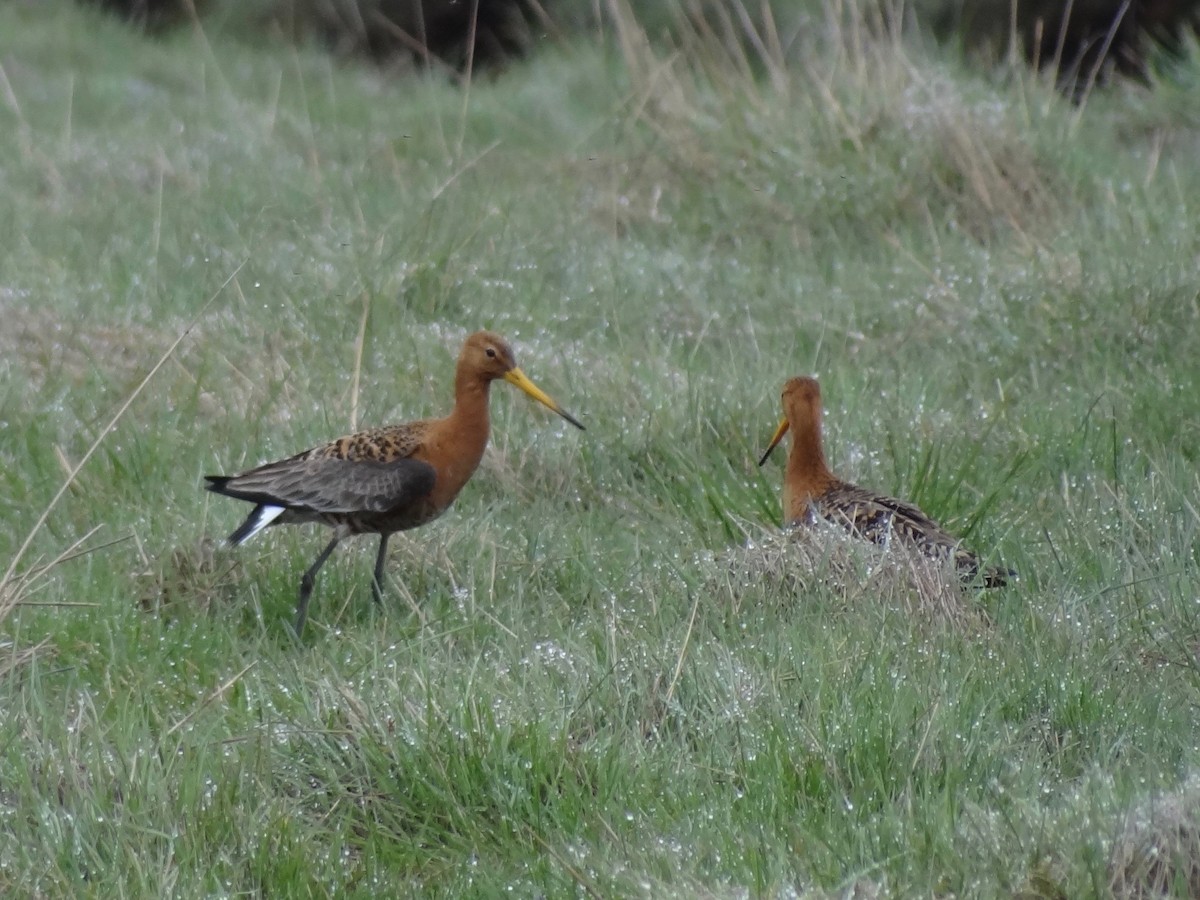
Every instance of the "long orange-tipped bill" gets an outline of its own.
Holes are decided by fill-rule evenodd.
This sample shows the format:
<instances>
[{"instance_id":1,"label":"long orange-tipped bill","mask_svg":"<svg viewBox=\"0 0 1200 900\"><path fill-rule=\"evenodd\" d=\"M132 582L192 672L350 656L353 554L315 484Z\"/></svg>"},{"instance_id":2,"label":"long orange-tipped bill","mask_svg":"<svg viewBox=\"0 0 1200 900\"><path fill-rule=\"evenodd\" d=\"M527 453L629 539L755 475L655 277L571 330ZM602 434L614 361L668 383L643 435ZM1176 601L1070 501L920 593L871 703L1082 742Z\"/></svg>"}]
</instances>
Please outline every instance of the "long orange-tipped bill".
<instances>
[{"instance_id":1,"label":"long orange-tipped bill","mask_svg":"<svg viewBox=\"0 0 1200 900\"><path fill-rule=\"evenodd\" d=\"M789 427L788 419L784 418L778 427L764 453L758 463L760 467L765 464L772 451L775 447L782 439Z\"/></svg>"},{"instance_id":2,"label":"long orange-tipped bill","mask_svg":"<svg viewBox=\"0 0 1200 900\"><path fill-rule=\"evenodd\" d=\"M519 388L530 396L550 409L581 430L585 427L577 420L563 409L553 400L532 382L519 368L513 368L503 376L505 380Z\"/></svg>"}]
</instances>

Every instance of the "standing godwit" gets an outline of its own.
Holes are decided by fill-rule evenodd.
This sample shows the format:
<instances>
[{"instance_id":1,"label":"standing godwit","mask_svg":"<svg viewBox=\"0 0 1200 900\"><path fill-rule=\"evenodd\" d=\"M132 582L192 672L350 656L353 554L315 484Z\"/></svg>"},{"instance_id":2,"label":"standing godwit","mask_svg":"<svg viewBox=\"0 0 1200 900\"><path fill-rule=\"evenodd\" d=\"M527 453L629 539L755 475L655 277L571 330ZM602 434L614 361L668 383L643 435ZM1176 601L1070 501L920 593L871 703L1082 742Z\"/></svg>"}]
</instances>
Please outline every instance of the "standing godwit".
<instances>
[{"instance_id":1,"label":"standing godwit","mask_svg":"<svg viewBox=\"0 0 1200 900\"><path fill-rule=\"evenodd\" d=\"M813 378L797 377L786 382L782 392L783 418L759 462L761 467L789 429L793 435L784 477L783 506L785 524L811 524L819 517L836 524L858 537L883 545L893 538L912 546L928 557L937 560L952 559L963 580L972 581L982 574L985 587L1003 587L1014 573L1002 568L980 569L978 555L967 549L913 504L875 493L839 479L827 466L822 445L822 405L819 383Z\"/></svg>"},{"instance_id":2,"label":"standing godwit","mask_svg":"<svg viewBox=\"0 0 1200 900\"><path fill-rule=\"evenodd\" d=\"M388 539L392 533L422 526L446 511L479 464L489 437L489 391L492 380L505 379L582 430L584 426L557 405L517 367L511 346L495 333L479 331L466 338L456 364L455 403L450 415L359 432L234 476L206 476L207 490L256 504L244 522L228 538L230 545L239 545L270 525L318 522L333 528L333 537L301 579L295 622L297 636L303 632L309 600L317 573L341 540L356 534L378 534L380 539L372 583L372 597L379 603Z\"/></svg>"}]
</instances>

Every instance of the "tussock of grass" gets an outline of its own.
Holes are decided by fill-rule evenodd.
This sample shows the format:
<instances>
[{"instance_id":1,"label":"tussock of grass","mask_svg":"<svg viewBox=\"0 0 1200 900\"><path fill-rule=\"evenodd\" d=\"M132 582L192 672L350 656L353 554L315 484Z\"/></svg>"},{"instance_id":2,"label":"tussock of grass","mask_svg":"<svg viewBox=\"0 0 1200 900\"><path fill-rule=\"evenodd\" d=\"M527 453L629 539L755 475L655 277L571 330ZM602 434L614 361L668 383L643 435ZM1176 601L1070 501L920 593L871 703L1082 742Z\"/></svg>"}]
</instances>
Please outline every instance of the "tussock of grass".
<instances>
[{"instance_id":1,"label":"tussock of grass","mask_svg":"<svg viewBox=\"0 0 1200 900\"><path fill-rule=\"evenodd\" d=\"M1200 781L1193 775L1174 790L1160 794L1130 813L1124 826L1113 842L1108 861L1109 880L1108 887L1114 897L1119 899L1197 896L1200 892Z\"/></svg>"},{"instance_id":2,"label":"tussock of grass","mask_svg":"<svg viewBox=\"0 0 1200 900\"><path fill-rule=\"evenodd\" d=\"M240 587L244 587L243 578L239 577L243 566L230 560L228 553L222 553L215 540L204 538L193 546L176 548L163 560L152 560L142 552L142 559L147 568L137 574L143 586L138 598L139 604L148 611L164 611L185 598L189 607L205 611L212 611L236 602Z\"/></svg>"},{"instance_id":3,"label":"tussock of grass","mask_svg":"<svg viewBox=\"0 0 1200 900\"><path fill-rule=\"evenodd\" d=\"M762 53L751 62L742 43L683 20L677 30L678 50L660 50L648 39L628 6L614 1L609 6L633 89L633 113L654 134L653 147L667 156L668 168L655 174L676 182L685 195L700 195L714 179L742 185L743 208L729 208L689 196L702 210L698 221L669 212L664 219L687 228L718 219L770 222L800 250L823 247L827 228L836 240L854 239L866 227L889 234L901 223L917 217L936 229L950 227L977 241L989 242L1002 228L1029 243L1055 225L1061 175L1049 148L1030 141L1020 121L1031 114L1029 106L1013 106L978 84L968 87L947 65L940 68L914 62L909 44L885 24L865 25L857 3L846 5L844 22L836 13L809 21L785 53L777 34L754 35ZM815 67L808 52L824 42L827 67ZM769 90L751 76L760 61L769 74Z\"/></svg>"},{"instance_id":4,"label":"tussock of grass","mask_svg":"<svg viewBox=\"0 0 1200 900\"><path fill-rule=\"evenodd\" d=\"M985 625L986 616L976 594L967 591L953 566L938 564L916 551L897 544L886 548L854 538L834 526L810 528L794 527L778 533L747 526L747 543L720 553L715 565L721 571L713 577L719 595L730 603L736 615L745 602L757 603L769 598L785 606L805 602L806 597L832 594L859 615L894 613L969 631Z\"/></svg>"}]
</instances>

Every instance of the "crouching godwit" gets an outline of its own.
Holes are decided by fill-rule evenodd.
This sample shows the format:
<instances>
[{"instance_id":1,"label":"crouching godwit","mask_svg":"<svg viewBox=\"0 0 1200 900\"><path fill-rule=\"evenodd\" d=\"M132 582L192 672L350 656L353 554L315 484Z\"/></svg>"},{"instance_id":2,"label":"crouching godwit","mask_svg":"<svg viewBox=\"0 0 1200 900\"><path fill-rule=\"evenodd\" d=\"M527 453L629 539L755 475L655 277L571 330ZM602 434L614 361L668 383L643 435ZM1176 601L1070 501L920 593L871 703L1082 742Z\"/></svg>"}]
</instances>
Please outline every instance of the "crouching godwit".
<instances>
[{"instance_id":1,"label":"crouching godwit","mask_svg":"<svg viewBox=\"0 0 1200 900\"><path fill-rule=\"evenodd\" d=\"M761 467L789 429L793 434L784 477L783 506L785 524L812 524L818 516L864 539L881 544L893 539L904 542L934 560L952 559L963 580L970 582L981 576L985 587L1003 587L1014 573L1004 568L980 568L978 556L966 548L913 504L876 493L841 480L828 469L822 447L822 409L820 387L814 378L799 377L788 380L782 391L783 419L759 462Z\"/></svg>"}]
</instances>

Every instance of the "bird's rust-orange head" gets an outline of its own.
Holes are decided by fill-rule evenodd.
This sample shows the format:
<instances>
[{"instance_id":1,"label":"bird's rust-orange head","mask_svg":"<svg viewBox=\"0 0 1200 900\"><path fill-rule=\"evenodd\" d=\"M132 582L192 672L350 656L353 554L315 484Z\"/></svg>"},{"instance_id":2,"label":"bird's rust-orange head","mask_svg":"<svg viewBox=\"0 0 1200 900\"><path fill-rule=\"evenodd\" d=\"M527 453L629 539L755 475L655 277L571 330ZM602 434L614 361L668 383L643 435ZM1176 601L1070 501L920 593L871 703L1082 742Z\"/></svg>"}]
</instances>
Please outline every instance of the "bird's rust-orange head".
<instances>
[{"instance_id":1,"label":"bird's rust-orange head","mask_svg":"<svg viewBox=\"0 0 1200 900\"><path fill-rule=\"evenodd\" d=\"M458 371L476 380L487 382L502 378L510 371L516 368L515 356L511 346L500 336L490 331L478 331L468 336L463 343L458 360Z\"/></svg>"},{"instance_id":2,"label":"bird's rust-orange head","mask_svg":"<svg viewBox=\"0 0 1200 900\"><path fill-rule=\"evenodd\" d=\"M821 452L821 423L822 409L820 387L816 379L808 377L795 377L785 382L781 397L784 415L758 465L762 466L790 428L793 432L794 446L799 443L815 446L817 454L823 459Z\"/></svg>"},{"instance_id":3,"label":"bird's rust-orange head","mask_svg":"<svg viewBox=\"0 0 1200 900\"><path fill-rule=\"evenodd\" d=\"M535 385L517 366L512 348L502 337L490 331L478 331L468 336L463 344L458 361L456 378L457 390L462 391L467 383L482 384L485 388L493 380L504 379L552 410L582 431L584 426Z\"/></svg>"}]
</instances>

